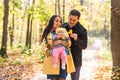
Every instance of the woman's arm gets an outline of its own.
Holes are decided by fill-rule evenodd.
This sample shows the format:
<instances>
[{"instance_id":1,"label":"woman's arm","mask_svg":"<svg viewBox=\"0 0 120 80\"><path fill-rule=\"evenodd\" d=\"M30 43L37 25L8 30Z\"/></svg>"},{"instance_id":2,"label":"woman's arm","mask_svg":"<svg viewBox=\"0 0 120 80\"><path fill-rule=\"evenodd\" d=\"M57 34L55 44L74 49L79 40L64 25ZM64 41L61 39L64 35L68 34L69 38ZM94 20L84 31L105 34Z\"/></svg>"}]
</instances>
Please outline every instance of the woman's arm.
<instances>
[{"instance_id":1,"label":"woman's arm","mask_svg":"<svg viewBox=\"0 0 120 80\"><path fill-rule=\"evenodd\" d=\"M67 41L59 40L55 40L53 43L53 45L56 45L61 44L65 46L68 46L68 42Z\"/></svg>"}]
</instances>

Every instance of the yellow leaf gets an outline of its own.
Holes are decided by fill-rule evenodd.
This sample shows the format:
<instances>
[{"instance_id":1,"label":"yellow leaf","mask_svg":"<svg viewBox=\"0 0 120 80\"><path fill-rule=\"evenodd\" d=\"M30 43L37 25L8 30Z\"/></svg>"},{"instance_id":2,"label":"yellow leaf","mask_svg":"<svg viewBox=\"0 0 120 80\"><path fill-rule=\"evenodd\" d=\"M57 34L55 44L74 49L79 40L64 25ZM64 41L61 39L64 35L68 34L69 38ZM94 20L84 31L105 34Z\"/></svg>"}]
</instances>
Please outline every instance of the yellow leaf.
<instances>
[{"instance_id":1,"label":"yellow leaf","mask_svg":"<svg viewBox=\"0 0 120 80\"><path fill-rule=\"evenodd\" d=\"M68 31L68 34L72 34L72 29Z\"/></svg>"}]
</instances>

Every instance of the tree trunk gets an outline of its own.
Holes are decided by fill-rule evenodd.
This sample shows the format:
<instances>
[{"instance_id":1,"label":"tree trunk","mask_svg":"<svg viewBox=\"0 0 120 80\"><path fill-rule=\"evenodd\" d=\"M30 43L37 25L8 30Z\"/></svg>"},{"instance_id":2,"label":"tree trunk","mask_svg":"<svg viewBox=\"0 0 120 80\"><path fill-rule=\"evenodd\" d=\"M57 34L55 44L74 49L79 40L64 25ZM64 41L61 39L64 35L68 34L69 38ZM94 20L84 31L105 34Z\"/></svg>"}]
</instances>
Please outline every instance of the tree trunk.
<instances>
[{"instance_id":1,"label":"tree trunk","mask_svg":"<svg viewBox=\"0 0 120 80\"><path fill-rule=\"evenodd\" d=\"M32 31L32 26L33 20L31 20L30 24L31 22L30 28L29 39L29 47L27 48L31 49L31 43Z\"/></svg>"},{"instance_id":2,"label":"tree trunk","mask_svg":"<svg viewBox=\"0 0 120 80\"><path fill-rule=\"evenodd\" d=\"M118 66L120 63L120 1L118 0L110 0L112 1L112 5L111 3L112 7L111 14L111 47L113 59L113 64L114 66ZM119 10L119 14L118 12Z\"/></svg>"},{"instance_id":3,"label":"tree trunk","mask_svg":"<svg viewBox=\"0 0 120 80\"><path fill-rule=\"evenodd\" d=\"M22 37L23 31L22 33L24 24L24 18L23 21L21 28L20 38L19 43L23 42L22 41Z\"/></svg>"},{"instance_id":4,"label":"tree trunk","mask_svg":"<svg viewBox=\"0 0 120 80\"><path fill-rule=\"evenodd\" d=\"M41 42L42 35L43 29L43 27L40 27L39 30L39 45ZM41 26L42 26L42 25L41 24Z\"/></svg>"},{"instance_id":5,"label":"tree trunk","mask_svg":"<svg viewBox=\"0 0 120 80\"><path fill-rule=\"evenodd\" d=\"M25 45L28 49L29 39L29 33L30 23L29 25L30 21L30 16L32 15L28 14L27 22L27 26L26 37L26 41ZM28 7L30 4L30 0L28 0Z\"/></svg>"},{"instance_id":6,"label":"tree trunk","mask_svg":"<svg viewBox=\"0 0 120 80\"><path fill-rule=\"evenodd\" d=\"M80 5L83 5L84 4L84 0L80 0Z\"/></svg>"},{"instance_id":7,"label":"tree trunk","mask_svg":"<svg viewBox=\"0 0 120 80\"><path fill-rule=\"evenodd\" d=\"M30 25L29 38L29 47L27 48L31 49L31 44L32 32L32 28L33 24L32 26L33 22L33 13L32 12L30 17L31 17L30 21ZM34 5L35 1L36 0L33 0L32 5ZM34 10L33 11L34 13Z\"/></svg>"},{"instance_id":8,"label":"tree trunk","mask_svg":"<svg viewBox=\"0 0 120 80\"><path fill-rule=\"evenodd\" d=\"M55 14L57 14L57 0L55 0Z\"/></svg>"},{"instance_id":9,"label":"tree trunk","mask_svg":"<svg viewBox=\"0 0 120 80\"><path fill-rule=\"evenodd\" d=\"M4 13L3 22L4 20L3 25L3 30L2 39L2 43L1 47L0 54L3 58L7 58L8 57L6 49L7 49L7 29L8 21L9 9L9 5L8 7L9 3L9 0L4 0Z\"/></svg>"},{"instance_id":10,"label":"tree trunk","mask_svg":"<svg viewBox=\"0 0 120 80\"><path fill-rule=\"evenodd\" d=\"M28 17L27 26L26 39L26 46L28 49L29 41L29 37L30 25L30 17L31 15L29 13Z\"/></svg>"},{"instance_id":11,"label":"tree trunk","mask_svg":"<svg viewBox=\"0 0 120 80\"><path fill-rule=\"evenodd\" d=\"M115 78L113 79L112 77L112 80L120 80L120 76L120 75L117 75L120 74L120 2L119 0L111 0L111 7L112 5L111 12L111 49L112 53L113 65L114 66L113 69L113 74L117 74L116 75L111 76ZM119 79L117 79L118 77ZM118 68L115 68L116 67Z\"/></svg>"},{"instance_id":12,"label":"tree trunk","mask_svg":"<svg viewBox=\"0 0 120 80\"><path fill-rule=\"evenodd\" d=\"M14 28L14 13L12 16L12 26L9 27L9 31L10 41L10 47L14 46L13 45L13 40L14 34L13 36Z\"/></svg>"},{"instance_id":13,"label":"tree trunk","mask_svg":"<svg viewBox=\"0 0 120 80\"><path fill-rule=\"evenodd\" d=\"M14 37L13 33L14 31L14 14L13 12L12 22L11 31L10 40L10 44L11 48L13 45L13 41ZM14 10L14 9L13 8L13 10Z\"/></svg>"},{"instance_id":14,"label":"tree trunk","mask_svg":"<svg viewBox=\"0 0 120 80\"><path fill-rule=\"evenodd\" d=\"M63 24L65 21L65 0L63 0Z\"/></svg>"},{"instance_id":15,"label":"tree trunk","mask_svg":"<svg viewBox=\"0 0 120 80\"><path fill-rule=\"evenodd\" d=\"M61 15L61 14L60 11L61 13L60 6L60 0L58 0L58 14Z\"/></svg>"}]
</instances>

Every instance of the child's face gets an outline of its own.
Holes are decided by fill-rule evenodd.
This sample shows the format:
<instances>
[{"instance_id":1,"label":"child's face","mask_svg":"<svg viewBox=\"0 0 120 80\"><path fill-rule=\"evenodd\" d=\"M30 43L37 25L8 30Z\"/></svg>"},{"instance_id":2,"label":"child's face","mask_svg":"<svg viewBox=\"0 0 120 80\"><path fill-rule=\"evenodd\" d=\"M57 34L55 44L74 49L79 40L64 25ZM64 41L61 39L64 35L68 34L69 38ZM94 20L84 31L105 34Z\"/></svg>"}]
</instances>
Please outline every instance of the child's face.
<instances>
[{"instance_id":1,"label":"child's face","mask_svg":"<svg viewBox=\"0 0 120 80\"><path fill-rule=\"evenodd\" d=\"M60 17L56 17L54 21L53 28L55 28L55 29L60 27L62 25L62 21Z\"/></svg>"}]
</instances>

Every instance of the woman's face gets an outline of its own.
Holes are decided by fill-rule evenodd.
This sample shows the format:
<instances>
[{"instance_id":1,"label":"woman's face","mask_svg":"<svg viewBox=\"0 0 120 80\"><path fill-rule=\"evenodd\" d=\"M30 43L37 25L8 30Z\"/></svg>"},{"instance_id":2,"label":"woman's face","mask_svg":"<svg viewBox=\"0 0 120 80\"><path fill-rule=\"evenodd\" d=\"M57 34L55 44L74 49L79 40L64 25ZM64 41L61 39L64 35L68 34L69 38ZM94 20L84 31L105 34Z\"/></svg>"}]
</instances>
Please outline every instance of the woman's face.
<instances>
[{"instance_id":1,"label":"woman's face","mask_svg":"<svg viewBox=\"0 0 120 80\"><path fill-rule=\"evenodd\" d=\"M62 25L62 21L60 17L56 17L54 21L53 28L55 28L55 29L61 26Z\"/></svg>"}]
</instances>

